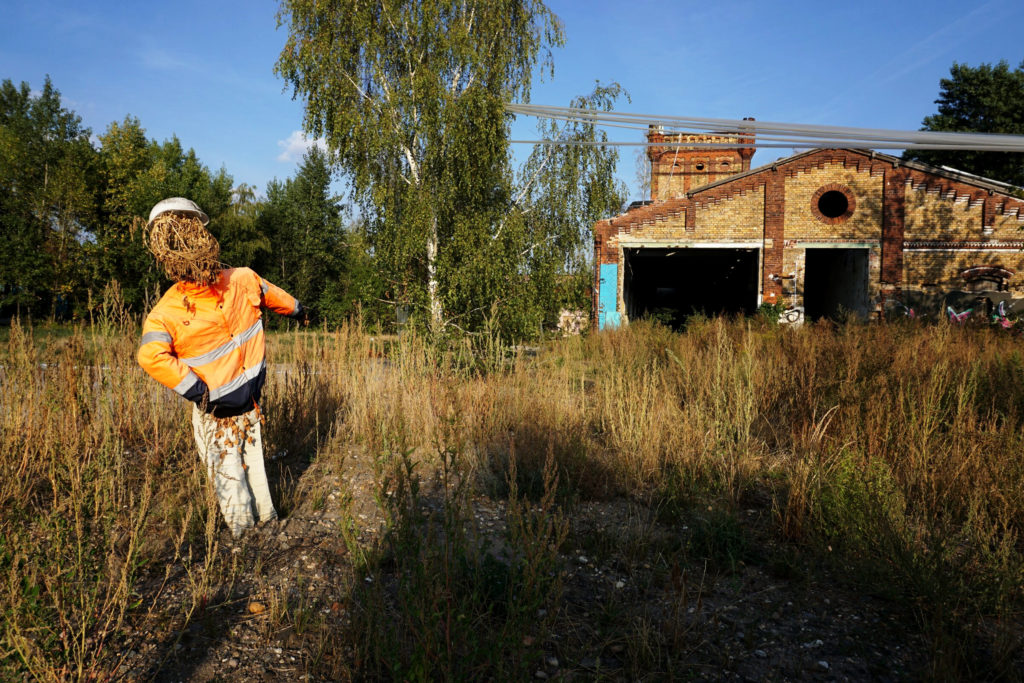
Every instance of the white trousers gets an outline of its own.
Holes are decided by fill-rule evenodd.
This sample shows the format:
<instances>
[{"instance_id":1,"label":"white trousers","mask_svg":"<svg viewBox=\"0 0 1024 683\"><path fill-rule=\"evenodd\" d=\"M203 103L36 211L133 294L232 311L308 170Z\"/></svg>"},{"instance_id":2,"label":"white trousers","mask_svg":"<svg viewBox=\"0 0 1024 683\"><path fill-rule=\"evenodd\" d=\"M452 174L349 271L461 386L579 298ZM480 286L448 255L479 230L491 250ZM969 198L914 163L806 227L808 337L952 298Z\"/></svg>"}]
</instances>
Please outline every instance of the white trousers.
<instances>
[{"instance_id":1,"label":"white trousers","mask_svg":"<svg viewBox=\"0 0 1024 683\"><path fill-rule=\"evenodd\" d=\"M245 530L254 526L257 521L263 522L277 517L270 493L265 470L259 415L257 409L233 418L215 418L194 407L192 418L193 430L201 461L206 465L210 481L217 497L220 510L234 538L238 538Z\"/></svg>"}]
</instances>

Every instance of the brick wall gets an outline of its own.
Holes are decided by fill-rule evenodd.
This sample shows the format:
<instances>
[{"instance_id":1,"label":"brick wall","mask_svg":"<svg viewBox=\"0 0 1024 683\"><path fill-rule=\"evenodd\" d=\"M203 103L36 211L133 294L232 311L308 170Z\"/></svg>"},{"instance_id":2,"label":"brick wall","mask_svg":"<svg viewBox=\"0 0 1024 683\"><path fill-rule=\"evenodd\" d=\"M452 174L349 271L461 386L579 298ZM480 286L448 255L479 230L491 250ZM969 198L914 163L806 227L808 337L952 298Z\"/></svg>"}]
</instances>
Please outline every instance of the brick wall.
<instances>
[{"instance_id":1,"label":"brick wall","mask_svg":"<svg viewBox=\"0 0 1024 683\"><path fill-rule=\"evenodd\" d=\"M1021 221L1024 216L1024 206L1019 209L1012 208L1008 205L1004 209L1005 213L997 213L993 216L992 227L993 229L989 237L994 240L1017 241L1024 240L1024 222ZM996 200L992 204L999 204ZM1021 215L1016 212L1021 210Z\"/></svg>"},{"instance_id":2,"label":"brick wall","mask_svg":"<svg viewBox=\"0 0 1024 683\"><path fill-rule=\"evenodd\" d=\"M905 193L905 240L977 240L983 238L982 223L983 199L971 200L968 195L958 195L954 192L943 195L937 187L929 188L925 185L919 185L915 190L909 183Z\"/></svg>"},{"instance_id":3,"label":"brick wall","mask_svg":"<svg viewBox=\"0 0 1024 683\"><path fill-rule=\"evenodd\" d=\"M674 242L698 240L712 242L762 242L762 294L767 301L779 296L787 304L800 303L807 243L871 242L869 256L870 296L880 303L882 295L898 296L901 289L921 290L928 282L947 289L963 288L959 271L977 265L998 265L1016 272L1009 285L1024 290L1024 201L977 186L903 165L894 158L843 150L821 150L780 161L771 167L718 185L697 187L678 197L657 202L595 225L595 264L620 262L622 241ZM815 210L818 196L837 187L850 199L850 213L832 220ZM662 189L680 193L682 187L662 177ZM652 159L663 158L667 151L651 148ZM714 151L704 150L699 158L714 159ZM695 164L697 151L691 150L685 157ZM623 273L619 268L620 307Z\"/></svg>"},{"instance_id":4,"label":"brick wall","mask_svg":"<svg viewBox=\"0 0 1024 683\"><path fill-rule=\"evenodd\" d=\"M921 251L910 250L904 252L904 288L910 290L928 290L932 284L939 290L964 289L965 281L958 276L961 270L976 266L1000 266L1014 271L1015 275L1008 282L1010 289L1024 292L1024 252L1018 249L978 249L967 251L953 251L949 250Z\"/></svg>"},{"instance_id":5,"label":"brick wall","mask_svg":"<svg viewBox=\"0 0 1024 683\"><path fill-rule=\"evenodd\" d=\"M903 246L905 239L906 187L907 174L901 168L891 168L886 171L884 178L880 275L881 284L885 286L888 294L897 295L902 281L903 261Z\"/></svg>"},{"instance_id":6,"label":"brick wall","mask_svg":"<svg viewBox=\"0 0 1024 683\"><path fill-rule=\"evenodd\" d=\"M773 277L782 274L783 270L786 201L784 176L774 168L766 174L764 224L764 246L762 256L762 291L765 301L771 301L783 295L781 283Z\"/></svg>"},{"instance_id":7,"label":"brick wall","mask_svg":"<svg viewBox=\"0 0 1024 683\"><path fill-rule=\"evenodd\" d=\"M765 193L763 185L749 190L744 189L733 195L721 198L695 202L694 212L695 216L694 227L690 234L694 238L715 241L726 241L730 240L743 241L761 240L763 236L764 204Z\"/></svg>"},{"instance_id":8,"label":"brick wall","mask_svg":"<svg viewBox=\"0 0 1024 683\"><path fill-rule=\"evenodd\" d=\"M624 217L611 221L605 229L602 222L595 226L595 237L611 250L617 249L622 241L654 241L677 242L684 240L731 241L760 241L763 235L764 189L763 185L743 189L734 193L720 197L704 197L702 201L676 200L674 208L670 209L656 205L630 213L635 215L627 222Z\"/></svg>"},{"instance_id":9,"label":"brick wall","mask_svg":"<svg viewBox=\"0 0 1024 683\"><path fill-rule=\"evenodd\" d=\"M685 227L686 211L671 214L662 219L639 223L624 230L618 232L610 238L609 243L613 248L617 248L622 241L677 241L681 239L687 239L692 236L686 235Z\"/></svg>"},{"instance_id":10,"label":"brick wall","mask_svg":"<svg viewBox=\"0 0 1024 683\"><path fill-rule=\"evenodd\" d=\"M828 241L835 240L881 240L882 226L883 185L884 171L867 168L848 168L840 163L829 163L821 167L802 170L785 180L786 207L784 219L787 239ZM815 212L816 204L815 196L819 189L831 185L838 185L849 188L854 200L853 215L839 223L831 224L821 219Z\"/></svg>"},{"instance_id":11,"label":"brick wall","mask_svg":"<svg viewBox=\"0 0 1024 683\"><path fill-rule=\"evenodd\" d=\"M688 192L696 188L747 170L753 153L753 148L732 149L696 148L673 145L661 146L657 143L745 143L746 138L735 135L721 134L667 134L652 129L648 134L648 140L653 146L648 147L648 157L651 163L651 198L656 201L683 197Z\"/></svg>"}]
</instances>

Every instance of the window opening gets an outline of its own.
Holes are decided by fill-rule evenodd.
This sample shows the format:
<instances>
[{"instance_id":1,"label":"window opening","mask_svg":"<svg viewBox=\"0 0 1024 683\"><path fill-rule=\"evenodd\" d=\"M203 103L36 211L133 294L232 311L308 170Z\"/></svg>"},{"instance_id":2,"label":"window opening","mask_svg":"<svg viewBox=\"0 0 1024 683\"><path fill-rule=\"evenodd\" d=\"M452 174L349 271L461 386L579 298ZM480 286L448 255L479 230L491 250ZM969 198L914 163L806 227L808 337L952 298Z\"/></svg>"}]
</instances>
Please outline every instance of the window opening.
<instances>
[{"instance_id":1,"label":"window opening","mask_svg":"<svg viewBox=\"0 0 1024 683\"><path fill-rule=\"evenodd\" d=\"M818 207L820 212L825 216L829 218L837 218L845 214L849 207L849 203L847 198L844 193L836 190L831 190L823 194L818 201Z\"/></svg>"}]
</instances>

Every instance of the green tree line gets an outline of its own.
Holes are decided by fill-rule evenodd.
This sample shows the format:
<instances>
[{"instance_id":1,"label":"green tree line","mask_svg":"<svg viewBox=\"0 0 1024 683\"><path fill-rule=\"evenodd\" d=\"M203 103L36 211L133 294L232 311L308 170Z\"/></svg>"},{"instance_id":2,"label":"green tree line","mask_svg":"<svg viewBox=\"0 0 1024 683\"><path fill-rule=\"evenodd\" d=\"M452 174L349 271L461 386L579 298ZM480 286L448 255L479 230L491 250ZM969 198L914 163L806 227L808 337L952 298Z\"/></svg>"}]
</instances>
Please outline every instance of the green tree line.
<instances>
[{"instance_id":1,"label":"green tree line","mask_svg":"<svg viewBox=\"0 0 1024 683\"><path fill-rule=\"evenodd\" d=\"M387 156L387 144L372 152L381 163L374 182L362 187L358 170L339 162L337 152L311 147L293 178L270 181L262 195L252 185L236 184L227 169L211 170L176 137L160 142L148 138L138 118L128 116L94 137L76 113L62 104L59 92L48 78L39 92L5 79L0 87L0 230L7 253L0 261L0 318L84 319L100 304L105 287L116 281L129 309L142 314L169 284L144 246L143 229L149 209L169 195L193 198L208 214L226 266L249 266L296 295L312 310L316 320L333 326L354 315L387 330L405 316L424 327L458 332L494 328L513 338L532 338L555 325L561 308L589 309L591 224L621 208L626 189L614 179L615 153L605 147L537 147L518 171L512 170L507 146L508 120L489 95L486 112L459 112L436 159L424 165L420 189L401 182L406 169ZM600 135L590 123L542 124L541 134L552 139L593 139ZM348 175L359 217L353 218L331 190L331 179L340 167ZM574 106L609 108L623 90L615 83L573 100ZM433 266L425 258L425 226L437 230ZM427 271L435 274L433 298Z\"/></svg>"},{"instance_id":2,"label":"green tree line","mask_svg":"<svg viewBox=\"0 0 1024 683\"><path fill-rule=\"evenodd\" d=\"M359 303L375 300L375 280L365 243L356 225L346 224L342 206L330 193L331 169L325 154L315 147L307 153L294 178L269 183L265 198L258 198L254 187L235 183L225 167L213 172L176 137L160 142L148 138L139 120L130 116L111 124L93 140L79 116L62 104L59 92L48 78L39 92L5 79L0 87L0 228L6 252L0 262L0 317L18 316L66 320L85 317L109 283L118 282L127 305L141 314L168 284L144 246L142 228L150 208L163 197L184 196L195 200L211 217L210 229L222 243L222 259L227 265L252 267L295 294L331 325L351 315Z\"/></svg>"}]
</instances>

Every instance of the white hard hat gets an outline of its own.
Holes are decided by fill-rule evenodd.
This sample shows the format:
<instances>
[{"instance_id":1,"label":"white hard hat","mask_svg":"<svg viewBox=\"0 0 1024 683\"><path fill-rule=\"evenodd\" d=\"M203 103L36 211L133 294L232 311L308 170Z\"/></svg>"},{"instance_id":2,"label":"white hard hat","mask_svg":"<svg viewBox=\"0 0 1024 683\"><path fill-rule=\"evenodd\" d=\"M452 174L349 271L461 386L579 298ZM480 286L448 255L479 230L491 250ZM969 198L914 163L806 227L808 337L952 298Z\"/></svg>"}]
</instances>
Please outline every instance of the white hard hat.
<instances>
[{"instance_id":1,"label":"white hard hat","mask_svg":"<svg viewBox=\"0 0 1024 683\"><path fill-rule=\"evenodd\" d=\"M152 209L149 216L149 224L162 213L169 212L177 212L189 214L198 217L205 227L209 222L209 217L200 208L196 203L186 198L178 197L171 197L158 202Z\"/></svg>"}]
</instances>

